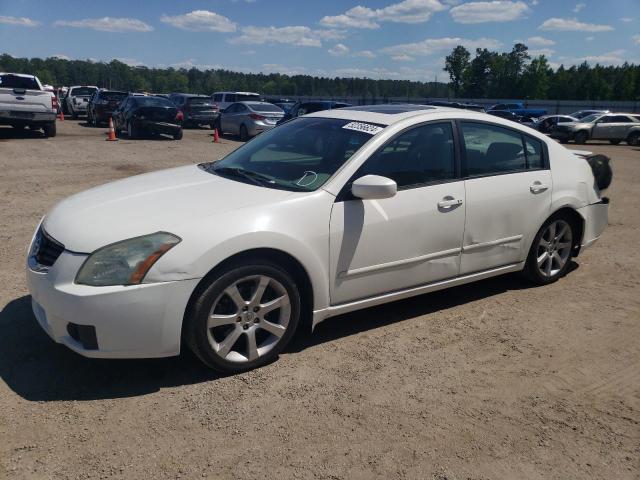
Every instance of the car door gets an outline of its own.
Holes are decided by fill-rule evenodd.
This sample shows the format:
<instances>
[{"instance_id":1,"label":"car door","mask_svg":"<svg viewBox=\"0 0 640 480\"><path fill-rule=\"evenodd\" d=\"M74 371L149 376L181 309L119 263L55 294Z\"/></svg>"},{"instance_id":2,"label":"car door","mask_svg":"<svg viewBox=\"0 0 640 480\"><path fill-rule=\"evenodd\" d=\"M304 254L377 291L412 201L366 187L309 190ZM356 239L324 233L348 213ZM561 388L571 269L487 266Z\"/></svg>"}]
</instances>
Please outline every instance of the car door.
<instances>
[{"instance_id":1,"label":"car door","mask_svg":"<svg viewBox=\"0 0 640 480\"><path fill-rule=\"evenodd\" d=\"M591 133L591 139L608 139L612 138L612 125L611 121L613 117L608 115L605 115L599 119L594 122Z\"/></svg>"},{"instance_id":2,"label":"car door","mask_svg":"<svg viewBox=\"0 0 640 480\"><path fill-rule=\"evenodd\" d=\"M364 200L352 197L349 183L333 205L330 221L330 250L331 304L339 304L458 276L465 214L465 199L464 182L458 177L452 122L436 122L414 127L398 135L369 158L352 177L351 182L365 175L379 175L393 179L398 184L398 193L391 198L379 200Z\"/></svg>"},{"instance_id":3,"label":"car door","mask_svg":"<svg viewBox=\"0 0 640 480\"><path fill-rule=\"evenodd\" d=\"M609 126L610 130L609 135L610 133L609 139L614 140L622 140L627 137L627 133L630 127L632 127L635 123L631 118L625 115L615 115L610 118Z\"/></svg>"},{"instance_id":4,"label":"car door","mask_svg":"<svg viewBox=\"0 0 640 480\"><path fill-rule=\"evenodd\" d=\"M238 133L235 129L234 123L233 121L233 117L237 109L237 104L233 104L225 109L221 117L221 125L222 131L232 134L236 134Z\"/></svg>"},{"instance_id":5,"label":"car door","mask_svg":"<svg viewBox=\"0 0 640 480\"><path fill-rule=\"evenodd\" d=\"M462 143L463 172L465 176L466 218L460 273L462 275L525 261L533 237L549 214L551 206L552 179L544 143L519 131L489 123L464 121L460 125Z\"/></svg>"},{"instance_id":6,"label":"car door","mask_svg":"<svg viewBox=\"0 0 640 480\"><path fill-rule=\"evenodd\" d=\"M130 98L129 97L123 101L113 113L112 116L114 123L114 129L124 129L123 117L123 113L127 107L130 102Z\"/></svg>"}]
</instances>

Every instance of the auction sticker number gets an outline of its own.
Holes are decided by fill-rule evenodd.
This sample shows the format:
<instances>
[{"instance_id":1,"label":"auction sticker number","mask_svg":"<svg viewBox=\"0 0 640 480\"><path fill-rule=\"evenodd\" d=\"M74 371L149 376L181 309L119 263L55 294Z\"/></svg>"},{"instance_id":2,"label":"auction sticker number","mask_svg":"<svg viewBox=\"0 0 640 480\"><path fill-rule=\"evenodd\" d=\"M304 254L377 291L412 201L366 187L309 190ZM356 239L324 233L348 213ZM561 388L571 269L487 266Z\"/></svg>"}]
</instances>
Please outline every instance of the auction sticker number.
<instances>
[{"instance_id":1,"label":"auction sticker number","mask_svg":"<svg viewBox=\"0 0 640 480\"><path fill-rule=\"evenodd\" d=\"M351 122L341 127L345 129L353 130L374 135L378 133L383 130L383 127L371 124L359 122Z\"/></svg>"}]
</instances>

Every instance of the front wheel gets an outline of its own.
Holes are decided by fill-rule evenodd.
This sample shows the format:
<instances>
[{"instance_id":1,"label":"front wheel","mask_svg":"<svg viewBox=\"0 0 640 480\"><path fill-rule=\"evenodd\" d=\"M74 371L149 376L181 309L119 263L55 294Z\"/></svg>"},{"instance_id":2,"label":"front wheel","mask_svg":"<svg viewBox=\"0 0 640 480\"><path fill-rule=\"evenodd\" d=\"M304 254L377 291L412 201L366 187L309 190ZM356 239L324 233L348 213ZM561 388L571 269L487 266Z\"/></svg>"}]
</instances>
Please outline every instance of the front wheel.
<instances>
[{"instance_id":1,"label":"front wheel","mask_svg":"<svg viewBox=\"0 0 640 480\"><path fill-rule=\"evenodd\" d=\"M631 146L640 146L640 132L632 132L627 139L627 144Z\"/></svg>"},{"instance_id":2,"label":"front wheel","mask_svg":"<svg viewBox=\"0 0 640 480\"><path fill-rule=\"evenodd\" d=\"M300 320L301 298L298 288L290 275L275 264L268 261L255 260L247 263L234 265L221 272L218 278L202 288L189 309L185 320L184 339L189 347L207 366L225 373L237 373L262 366L274 360L293 337Z\"/></svg>"},{"instance_id":3,"label":"front wheel","mask_svg":"<svg viewBox=\"0 0 640 480\"><path fill-rule=\"evenodd\" d=\"M183 129L181 128L175 133L173 135L174 140L181 140L183 137Z\"/></svg>"},{"instance_id":4,"label":"front wheel","mask_svg":"<svg viewBox=\"0 0 640 480\"><path fill-rule=\"evenodd\" d=\"M585 131L580 131L575 134L574 141L577 144L585 144L588 139L588 135Z\"/></svg>"},{"instance_id":5,"label":"front wheel","mask_svg":"<svg viewBox=\"0 0 640 480\"><path fill-rule=\"evenodd\" d=\"M543 285L553 283L566 274L571 259L574 242L574 228L570 220L565 215L556 215L549 218L537 233L530 250L523 272L526 278L539 285Z\"/></svg>"}]
</instances>

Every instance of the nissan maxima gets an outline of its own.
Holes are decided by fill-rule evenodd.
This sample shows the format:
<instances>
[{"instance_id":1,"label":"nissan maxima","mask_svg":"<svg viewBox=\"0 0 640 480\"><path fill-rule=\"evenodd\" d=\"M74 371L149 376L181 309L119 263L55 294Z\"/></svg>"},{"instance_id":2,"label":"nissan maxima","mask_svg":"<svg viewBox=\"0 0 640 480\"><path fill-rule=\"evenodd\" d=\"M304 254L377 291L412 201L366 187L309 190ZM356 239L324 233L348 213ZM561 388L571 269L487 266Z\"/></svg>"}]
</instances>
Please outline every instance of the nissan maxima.
<instances>
[{"instance_id":1,"label":"nissan maxima","mask_svg":"<svg viewBox=\"0 0 640 480\"><path fill-rule=\"evenodd\" d=\"M296 118L251 140L221 160L135 176L73 195L57 204L36 227L27 257L27 276L34 314L41 327L56 341L87 357L130 358L174 356L187 346L208 366L224 372L237 372L261 366L275 359L299 328L312 328L327 318L363 308L516 271L537 285L551 284L566 274L573 258L599 238L607 224L609 201L603 194L612 179L607 157L584 158L531 129L484 113L438 107L389 105L334 109Z\"/></svg>"}]
</instances>

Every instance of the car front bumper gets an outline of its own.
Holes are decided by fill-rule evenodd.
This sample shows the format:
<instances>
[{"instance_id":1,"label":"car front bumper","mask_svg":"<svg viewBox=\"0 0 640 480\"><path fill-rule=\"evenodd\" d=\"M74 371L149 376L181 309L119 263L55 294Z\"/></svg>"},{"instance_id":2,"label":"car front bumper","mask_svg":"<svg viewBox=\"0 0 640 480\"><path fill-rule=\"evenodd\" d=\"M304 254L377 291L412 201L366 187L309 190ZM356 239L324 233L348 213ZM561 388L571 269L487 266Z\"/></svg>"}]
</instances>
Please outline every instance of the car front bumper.
<instances>
[{"instance_id":1,"label":"car front bumper","mask_svg":"<svg viewBox=\"0 0 640 480\"><path fill-rule=\"evenodd\" d=\"M559 130L554 128L550 131L549 136L552 138L559 140L567 141L572 140L574 136L574 132L573 131L565 130Z\"/></svg>"},{"instance_id":2,"label":"car front bumper","mask_svg":"<svg viewBox=\"0 0 640 480\"><path fill-rule=\"evenodd\" d=\"M146 358L171 356L179 354L182 323L187 303L199 280L198 279L128 286L93 287L74 283L75 275L87 256L64 251L51 268L38 272L32 262L27 264L27 284L32 297L32 308L37 321L53 340L84 356L98 358ZM95 345L81 336L84 331L94 332Z\"/></svg>"}]
</instances>

